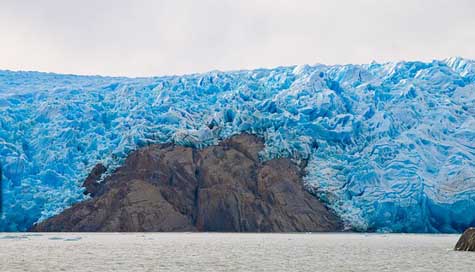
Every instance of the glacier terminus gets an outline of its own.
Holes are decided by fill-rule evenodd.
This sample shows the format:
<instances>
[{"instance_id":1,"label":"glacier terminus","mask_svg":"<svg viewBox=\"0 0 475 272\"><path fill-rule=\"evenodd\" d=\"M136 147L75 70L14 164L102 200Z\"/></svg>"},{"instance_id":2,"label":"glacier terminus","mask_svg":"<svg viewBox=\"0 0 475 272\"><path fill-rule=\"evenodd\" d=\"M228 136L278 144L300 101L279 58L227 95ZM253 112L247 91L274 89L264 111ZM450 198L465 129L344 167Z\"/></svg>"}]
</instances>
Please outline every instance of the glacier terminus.
<instances>
[{"instance_id":1,"label":"glacier terminus","mask_svg":"<svg viewBox=\"0 0 475 272\"><path fill-rule=\"evenodd\" d=\"M120 165L129 152L150 143L173 143L201 148L242 132L252 133L265 138L266 147L260 155L262 160L288 156L298 162L306 162L305 187L321 199L342 218L348 228L363 231L398 232L460 232L475 222L475 88L475 61L455 57L431 62L411 61L354 65L307 65L227 72L214 71L200 74L138 78L65 75L51 73L0 71L0 157L2 196L2 212L0 216L0 231L22 231L85 198L81 184L91 169L100 162L111 171Z\"/></svg>"}]
</instances>

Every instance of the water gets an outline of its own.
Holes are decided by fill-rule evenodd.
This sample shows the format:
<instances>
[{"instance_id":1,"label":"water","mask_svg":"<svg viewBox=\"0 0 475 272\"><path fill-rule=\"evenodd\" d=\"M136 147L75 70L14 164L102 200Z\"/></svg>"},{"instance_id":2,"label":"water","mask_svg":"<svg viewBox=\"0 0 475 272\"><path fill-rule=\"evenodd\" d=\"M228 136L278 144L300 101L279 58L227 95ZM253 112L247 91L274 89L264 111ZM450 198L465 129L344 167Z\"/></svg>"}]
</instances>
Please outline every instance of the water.
<instances>
[{"instance_id":1,"label":"water","mask_svg":"<svg viewBox=\"0 0 475 272\"><path fill-rule=\"evenodd\" d=\"M459 235L343 234L241 234L219 233L131 233L124 234L112 233L54 233L44 234L0 233L0 271L274 271L437 271L472 271L475 266L475 253L452 251Z\"/></svg>"}]
</instances>

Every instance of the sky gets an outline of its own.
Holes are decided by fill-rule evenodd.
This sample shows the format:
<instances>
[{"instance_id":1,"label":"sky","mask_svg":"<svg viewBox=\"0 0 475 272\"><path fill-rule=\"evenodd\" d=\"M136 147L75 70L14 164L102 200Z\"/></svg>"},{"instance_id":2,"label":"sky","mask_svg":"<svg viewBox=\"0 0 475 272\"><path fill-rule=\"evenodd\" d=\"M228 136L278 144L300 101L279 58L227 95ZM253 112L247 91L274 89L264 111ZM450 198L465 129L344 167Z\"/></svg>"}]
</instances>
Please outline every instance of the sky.
<instances>
[{"instance_id":1,"label":"sky","mask_svg":"<svg viewBox=\"0 0 475 272\"><path fill-rule=\"evenodd\" d=\"M0 0L0 69L38 71L94 75L129 76L145 76L185 74L218 70L235 70L318 63L335 64L381 62L405 60L420 60L427 61L455 56L475 59L475 1L471 0L242 0L149 0L83 0L79 1L61 0Z\"/></svg>"}]
</instances>

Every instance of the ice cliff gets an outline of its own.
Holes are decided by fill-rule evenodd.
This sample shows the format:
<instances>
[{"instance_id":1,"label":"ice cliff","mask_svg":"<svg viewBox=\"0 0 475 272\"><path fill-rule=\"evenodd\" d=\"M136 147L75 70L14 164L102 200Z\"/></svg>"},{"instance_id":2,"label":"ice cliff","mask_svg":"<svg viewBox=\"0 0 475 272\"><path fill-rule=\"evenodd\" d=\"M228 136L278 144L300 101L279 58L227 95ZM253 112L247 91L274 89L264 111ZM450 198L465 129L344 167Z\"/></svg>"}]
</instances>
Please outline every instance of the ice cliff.
<instances>
[{"instance_id":1,"label":"ice cliff","mask_svg":"<svg viewBox=\"0 0 475 272\"><path fill-rule=\"evenodd\" d=\"M49 74L45 73L0 71L0 161L2 172L3 209L0 219L0 231L24 230L39 220L50 217L84 198L80 185L93 166L100 162L112 169L120 164L130 151L150 143L173 142L189 146L201 147L216 143L221 139L242 132L254 133L264 137L267 146L260 156L263 160L284 156L297 160L308 159L306 182L308 189L316 193L352 227L361 230L423 232L455 232L475 223L475 82L475 61L459 58L428 62L373 63L362 65L310 65L229 72L211 72L203 74L146 78L124 78Z\"/></svg>"}]
</instances>

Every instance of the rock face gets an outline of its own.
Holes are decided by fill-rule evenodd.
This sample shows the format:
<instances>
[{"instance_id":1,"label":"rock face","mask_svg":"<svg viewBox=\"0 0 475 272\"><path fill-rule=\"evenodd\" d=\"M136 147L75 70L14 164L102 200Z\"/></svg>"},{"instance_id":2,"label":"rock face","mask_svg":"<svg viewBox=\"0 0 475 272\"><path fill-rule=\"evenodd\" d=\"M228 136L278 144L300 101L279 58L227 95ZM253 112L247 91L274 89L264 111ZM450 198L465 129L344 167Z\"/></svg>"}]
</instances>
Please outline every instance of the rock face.
<instances>
[{"instance_id":1,"label":"rock face","mask_svg":"<svg viewBox=\"0 0 475 272\"><path fill-rule=\"evenodd\" d=\"M93 197L97 194L102 187L99 181L102 175L103 174L107 171L106 167L102 164L99 163L93 168L91 172L85 180L83 184L83 186L85 189L84 194L87 194Z\"/></svg>"},{"instance_id":2,"label":"rock face","mask_svg":"<svg viewBox=\"0 0 475 272\"><path fill-rule=\"evenodd\" d=\"M475 251L475 228L467 228L469 229L465 230L461 237L459 239L455 247L455 250L460 251Z\"/></svg>"},{"instance_id":3,"label":"rock face","mask_svg":"<svg viewBox=\"0 0 475 272\"><path fill-rule=\"evenodd\" d=\"M241 134L224 141L218 145L205 148L200 150L171 144L151 145L140 149L130 154L123 165L101 183L96 182L106 169L101 165L96 166L85 182L86 192L94 196L90 199L77 204L59 214L32 227L33 231L210 231L235 232L285 232L336 231L341 229L341 221L317 199L304 190L302 183L302 170L288 159L277 159L265 162L259 162L258 153L264 146L263 141L253 135Z\"/></svg>"}]
</instances>

